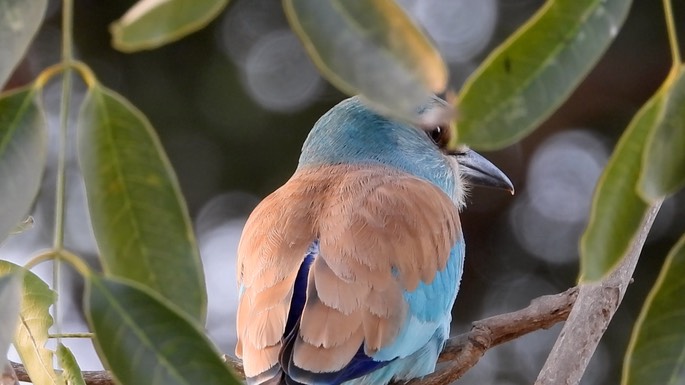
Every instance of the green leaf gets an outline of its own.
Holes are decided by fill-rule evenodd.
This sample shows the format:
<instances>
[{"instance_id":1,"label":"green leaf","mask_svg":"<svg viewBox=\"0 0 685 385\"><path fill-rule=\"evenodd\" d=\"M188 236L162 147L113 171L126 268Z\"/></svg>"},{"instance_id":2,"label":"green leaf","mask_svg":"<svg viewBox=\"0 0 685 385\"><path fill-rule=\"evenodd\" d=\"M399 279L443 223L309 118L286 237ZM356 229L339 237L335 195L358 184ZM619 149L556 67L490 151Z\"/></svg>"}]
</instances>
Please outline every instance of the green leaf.
<instances>
[{"instance_id":1,"label":"green leaf","mask_svg":"<svg viewBox=\"0 0 685 385\"><path fill-rule=\"evenodd\" d=\"M111 25L110 29L113 36L113 44L116 49L126 52L131 52L155 48L180 39L204 27L216 17L228 5L228 0L140 0L133 7L129 9L123 17Z\"/></svg>"},{"instance_id":2,"label":"green leaf","mask_svg":"<svg viewBox=\"0 0 685 385\"><path fill-rule=\"evenodd\" d=\"M520 29L494 51L464 85L457 102L459 114L456 123L460 141L476 148L495 149L509 145L531 132L561 104L566 100L575 88L592 68L612 41L626 18L631 0L548 0L546 4Z\"/></svg>"},{"instance_id":3,"label":"green leaf","mask_svg":"<svg viewBox=\"0 0 685 385\"><path fill-rule=\"evenodd\" d=\"M641 195L647 200L652 202L674 193L685 184L685 69L681 66L673 75L666 99L664 114L660 123L648 138L644 153L643 167L640 176L639 186Z\"/></svg>"},{"instance_id":4,"label":"green leaf","mask_svg":"<svg viewBox=\"0 0 685 385\"><path fill-rule=\"evenodd\" d=\"M596 281L611 271L616 264L622 259L635 237L649 206L637 193L636 187L641 167L641 157L645 142L650 132L659 122L662 114L667 87L662 87L637 113L619 140L613 153L599 180L594 195L589 222L580 240L581 268L581 281Z\"/></svg>"},{"instance_id":5,"label":"green leaf","mask_svg":"<svg viewBox=\"0 0 685 385\"><path fill-rule=\"evenodd\" d=\"M25 54L44 17L45 11L47 7L47 0L0 0L0 53L0 90Z\"/></svg>"},{"instance_id":6,"label":"green leaf","mask_svg":"<svg viewBox=\"0 0 685 385\"><path fill-rule=\"evenodd\" d=\"M48 337L48 331L53 323L53 319L49 312L49 307L56 302L56 293L49 288L47 284L33 273L7 261L0 260L0 275L4 274L23 273L23 293L20 311L20 322L16 332L14 344L27 371L34 384L65 384L55 372L52 359L53 352L45 347Z\"/></svg>"},{"instance_id":7,"label":"green leaf","mask_svg":"<svg viewBox=\"0 0 685 385\"><path fill-rule=\"evenodd\" d=\"M19 317L19 313L21 300L21 283L22 281L20 273L11 273L0 276L0 312L0 367L4 367L6 363L6 356L14 335Z\"/></svg>"},{"instance_id":8,"label":"green leaf","mask_svg":"<svg viewBox=\"0 0 685 385\"><path fill-rule=\"evenodd\" d=\"M70 350L62 344L59 344L56 352L60 365L63 370L63 376L67 385L86 385L79 366L75 358Z\"/></svg>"},{"instance_id":9,"label":"green leaf","mask_svg":"<svg viewBox=\"0 0 685 385\"><path fill-rule=\"evenodd\" d=\"M191 384L216 385L238 384L220 357L218 353L195 323L168 305L166 300L159 298L148 290L133 283L103 278L92 274L86 278L85 308L89 324L96 336L95 345L101 359L121 384L130 385L138 384L155 385L187 385Z\"/></svg>"},{"instance_id":10,"label":"green leaf","mask_svg":"<svg viewBox=\"0 0 685 385\"><path fill-rule=\"evenodd\" d=\"M360 94L378 110L405 120L425 125L433 124L432 120L444 118L416 114L420 107L428 104L434 94L445 90L448 75L447 68L437 50L417 28L399 6L392 0L359 0L355 1L339 0L284 0L285 11L291 26L303 42L308 53L324 76L336 87L349 95Z\"/></svg>"},{"instance_id":11,"label":"green leaf","mask_svg":"<svg viewBox=\"0 0 685 385\"><path fill-rule=\"evenodd\" d=\"M86 95L79 118L78 129L78 154L84 177L90 214L101 260L107 275L126 278L140 283L160 294L203 324L206 312L206 292L199 253L188 213L175 174L151 125L144 115L121 96L99 85L94 85Z\"/></svg>"},{"instance_id":12,"label":"green leaf","mask_svg":"<svg viewBox=\"0 0 685 385\"><path fill-rule=\"evenodd\" d=\"M685 302L682 297L685 287L685 236L684 234L668 255L659 276L646 301L634 328L624 362L622 384L627 385L649 384L676 385L685 383Z\"/></svg>"},{"instance_id":13,"label":"green leaf","mask_svg":"<svg viewBox=\"0 0 685 385\"><path fill-rule=\"evenodd\" d=\"M39 190L47 152L47 145L46 124L40 103L35 88L28 87L0 95L0 238L0 242L25 219Z\"/></svg>"}]
</instances>

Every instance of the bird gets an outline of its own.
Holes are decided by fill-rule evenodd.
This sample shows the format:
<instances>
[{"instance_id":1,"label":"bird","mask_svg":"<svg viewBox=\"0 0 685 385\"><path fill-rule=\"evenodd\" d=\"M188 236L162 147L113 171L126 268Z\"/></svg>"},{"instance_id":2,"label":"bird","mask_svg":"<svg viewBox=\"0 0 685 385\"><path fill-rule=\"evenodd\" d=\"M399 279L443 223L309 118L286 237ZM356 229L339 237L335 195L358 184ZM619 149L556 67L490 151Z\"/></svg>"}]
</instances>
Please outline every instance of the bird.
<instances>
[{"instance_id":1,"label":"bird","mask_svg":"<svg viewBox=\"0 0 685 385\"><path fill-rule=\"evenodd\" d=\"M455 151L446 150L451 133L444 124L427 129L382 115L369 108L360 96L341 101L316 122L304 143L297 168L288 181L258 204L246 221L238 246L236 271L239 288L236 355L242 360L248 385L267 384L380 385L422 377L434 372L438 357L449 335L452 309L459 287L463 268L465 246L459 215L471 185L480 185L513 191L513 185L506 175L484 157L465 147Z\"/></svg>"}]
</instances>

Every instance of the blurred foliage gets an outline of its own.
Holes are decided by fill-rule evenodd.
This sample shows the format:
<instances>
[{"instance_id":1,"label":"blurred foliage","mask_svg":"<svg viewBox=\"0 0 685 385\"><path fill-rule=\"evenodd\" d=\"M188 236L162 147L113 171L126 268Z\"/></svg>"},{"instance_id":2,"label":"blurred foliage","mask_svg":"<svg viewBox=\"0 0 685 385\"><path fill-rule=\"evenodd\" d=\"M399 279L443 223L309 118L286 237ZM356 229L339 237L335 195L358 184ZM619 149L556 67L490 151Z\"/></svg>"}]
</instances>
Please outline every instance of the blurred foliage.
<instances>
[{"instance_id":1,"label":"blurred foliage","mask_svg":"<svg viewBox=\"0 0 685 385\"><path fill-rule=\"evenodd\" d=\"M623 385L655 384L674 385L682 383L685 375L685 318L683 307L682 293L685 288L685 236L683 236L673 248L667 257L660 274L650 294L636 323L628 351L625 359Z\"/></svg>"},{"instance_id":2,"label":"blurred foliage","mask_svg":"<svg viewBox=\"0 0 685 385\"><path fill-rule=\"evenodd\" d=\"M195 320L187 319L180 313L172 309L166 301L148 292L145 288L121 281L99 277L93 274L88 274L86 291L84 297L89 324L96 335L95 343L100 356L106 363L119 383L125 384L174 385L206 384L227 385L240 384L232 375Z\"/></svg>"},{"instance_id":3,"label":"blurred foliage","mask_svg":"<svg viewBox=\"0 0 685 385\"><path fill-rule=\"evenodd\" d=\"M22 0L2 0L0 3L0 47L2 47L2 55L0 55L0 89L6 83L8 78L25 54L34 36L37 32L43 20L48 1L46 0L35 0L30 2Z\"/></svg>"},{"instance_id":4,"label":"blurred foliage","mask_svg":"<svg viewBox=\"0 0 685 385\"><path fill-rule=\"evenodd\" d=\"M20 273L3 275L0 279L0 304L2 304L2 312L0 312L0 353L4 356L0 359L0 363L4 368L7 363L6 356L13 339L19 317L19 312L21 300L21 277Z\"/></svg>"},{"instance_id":5,"label":"blurred foliage","mask_svg":"<svg viewBox=\"0 0 685 385\"><path fill-rule=\"evenodd\" d=\"M683 128L685 121L685 69L676 58L669 81L670 87L666 94L659 124L652 130L646 143L643 158L644 167L641 168L639 191L647 201L653 201L675 193L685 184L685 132Z\"/></svg>"},{"instance_id":6,"label":"blurred foliage","mask_svg":"<svg viewBox=\"0 0 685 385\"><path fill-rule=\"evenodd\" d=\"M0 220L0 243L25 218L38 192L45 163L47 148L47 136L45 130L46 125L39 101L36 96L37 88L30 86L0 95L0 180L4 181L0 186Z\"/></svg>"},{"instance_id":7,"label":"blurred foliage","mask_svg":"<svg viewBox=\"0 0 685 385\"><path fill-rule=\"evenodd\" d=\"M76 360L71 350L61 343L57 346L56 355L58 359L59 365L63 370L62 374L65 380L68 385L86 385L83 376Z\"/></svg>"},{"instance_id":8,"label":"blurred foliage","mask_svg":"<svg viewBox=\"0 0 685 385\"><path fill-rule=\"evenodd\" d=\"M440 124L450 117L449 110L430 114L418 114L420 107L429 103L433 94L445 92L448 74L446 66L437 50L405 13L401 7L391 0L368 0L351 2L343 0L322 1L316 0L285 0L284 5L290 24L304 43L306 49L323 75L336 87L349 95L360 94L369 103L382 112L406 121L430 128Z\"/></svg>"},{"instance_id":9,"label":"blurred foliage","mask_svg":"<svg viewBox=\"0 0 685 385\"><path fill-rule=\"evenodd\" d=\"M158 293L203 325L206 318L206 289L194 233L176 177L154 130L144 115L121 96L97 83L90 86L78 118L78 154L84 178L92 224L106 276L125 278L143 284Z\"/></svg>"},{"instance_id":10,"label":"blurred foliage","mask_svg":"<svg viewBox=\"0 0 685 385\"><path fill-rule=\"evenodd\" d=\"M123 17L111 25L112 41L113 46L122 51L131 52L147 49L153 49L181 38L204 27L216 17L228 5L228 0L179 0L175 1L141 0L129 9Z\"/></svg>"},{"instance_id":11,"label":"blurred foliage","mask_svg":"<svg viewBox=\"0 0 685 385\"><path fill-rule=\"evenodd\" d=\"M55 371L52 365L54 352L46 346L48 339L48 330L53 324L53 318L49 312L50 306L54 304L57 298L57 293L53 290L35 274L7 261L0 260L0 275L8 275L23 274L23 283L20 295L21 300L20 313L20 321L14 335L14 346L18 352L22 361L35 384L45 385L50 384L64 384L64 382Z\"/></svg>"},{"instance_id":12,"label":"blurred foliage","mask_svg":"<svg viewBox=\"0 0 685 385\"><path fill-rule=\"evenodd\" d=\"M581 281L598 281L614 268L628 251L640 227L649 207L638 194L636 188L641 165L643 146L649 133L658 123L663 102L664 92L659 92L639 111L620 139L597 185L588 225L581 239Z\"/></svg>"},{"instance_id":13,"label":"blurred foliage","mask_svg":"<svg viewBox=\"0 0 685 385\"><path fill-rule=\"evenodd\" d=\"M685 90L680 62L676 62L671 73L662 86L637 114L622 136L598 184L590 216L590 221L581 241L581 280L597 281L613 269L629 249L633 239L637 233L649 206L665 198L667 191L673 192L673 180L685 177L678 173L678 160L682 155L682 148L678 146L661 146L656 152L649 141L657 132L663 137L664 131L671 132L670 137L677 137L685 132L685 112L682 101ZM640 196L639 189L645 187L645 183L650 183L649 200ZM662 177L667 174L671 179Z\"/></svg>"},{"instance_id":14,"label":"blurred foliage","mask_svg":"<svg viewBox=\"0 0 685 385\"><path fill-rule=\"evenodd\" d=\"M148 49L172 42L210 22L228 2L219 0L164 2L141 0L126 12L122 5L88 1L76 8L76 25L63 25L67 41L75 37L84 63L75 61L66 48L60 61L42 72L33 86L0 94L0 180L0 241L29 213L47 158L45 111L35 97L46 91L50 80L61 73L76 71L86 83L87 92L79 119L79 159L104 276L91 272L82 259L62 248L63 222L57 221L55 248L33 259L29 266L48 258L66 259L86 281L86 312L100 358L122 384L155 383L225 383L231 376L203 331L206 300L204 279L199 268L199 254L184 200L189 198L191 213L215 190L239 186L262 194L269 191L293 169L298 147L314 115L320 115L340 94L329 89L324 101L299 115L265 114L242 91L239 70L221 56L196 54L209 51L213 41L206 30L159 51L140 53L135 59L101 49L106 24L126 13L112 28L115 47L125 51ZM459 112L454 121L460 140L482 148L498 148L521 139L544 121L569 97L618 34L631 2L624 0L549 0L526 24L504 32L511 37L500 44L467 81L457 99L451 85L446 94ZM363 93L378 110L423 125L440 122L415 115L447 86L447 66L420 28L391 0L370 0L354 5L338 2L288 0L284 3L289 19L324 76L346 93ZM642 190L653 200L674 192L683 182L681 140L685 135L680 79L671 75L625 131L598 185L590 222L581 245L583 280L601 279L624 254L649 203L638 194L638 179L642 171ZM52 321L48 309L55 301L54 293L39 277L26 272L20 314L23 321L15 336L15 345L36 384L64 383L52 367L52 351L44 347ZM0 7L14 7L0 18L0 31L15 30L10 40L0 34L0 50L9 53L0 60L0 85L21 59L45 14L45 4L0 0ZM675 283L661 278L645 308L657 319L663 302L678 306L657 288L682 284L676 273ZM222 181L181 195L172 162L191 187L207 173L223 173ZM149 114L157 127L164 127L171 163L149 121L133 104ZM60 347L60 357L77 381L80 370L69 353ZM64 20L71 20L72 0L64 0ZM21 268L1 260L4 274ZM671 48L678 53L676 34L671 30ZM65 208L64 197L57 193L56 207ZM132 104L103 84L131 97ZM661 276L672 277L666 267L681 264L668 262ZM674 54L673 68L681 68L680 57ZM159 377L152 375L148 365L160 368ZM58 168L58 188L66 170ZM57 150L63 158L68 147L62 145ZM61 121L68 122L67 111L61 111ZM259 22L244 24L259 31ZM276 23L288 27L282 14ZM231 172L224 172L223 164L232 164ZM68 106L72 91L61 101ZM162 255L164 264L152 264ZM128 71L123 80L118 68ZM65 125L60 135L68 139ZM273 180L256 177L271 174Z\"/></svg>"},{"instance_id":15,"label":"blurred foliage","mask_svg":"<svg viewBox=\"0 0 685 385\"><path fill-rule=\"evenodd\" d=\"M631 4L631 0L559 0L548 2L525 24L495 50L468 80L460 93L457 104L459 115L457 122L458 140L477 148L496 149L512 144L532 131L564 102L597 62L617 35L625 20Z\"/></svg>"}]
</instances>

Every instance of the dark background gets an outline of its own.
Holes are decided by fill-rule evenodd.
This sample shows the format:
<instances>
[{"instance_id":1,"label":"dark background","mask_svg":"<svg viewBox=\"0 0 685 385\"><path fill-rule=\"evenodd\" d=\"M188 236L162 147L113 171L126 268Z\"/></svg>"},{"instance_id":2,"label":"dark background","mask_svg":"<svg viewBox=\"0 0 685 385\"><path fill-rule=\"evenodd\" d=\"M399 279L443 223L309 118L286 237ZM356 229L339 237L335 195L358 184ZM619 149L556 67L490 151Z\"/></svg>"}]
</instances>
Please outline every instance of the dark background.
<instances>
[{"instance_id":1,"label":"dark background","mask_svg":"<svg viewBox=\"0 0 685 385\"><path fill-rule=\"evenodd\" d=\"M77 57L92 67L102 83L122 93L147 115L158 132L177 173L197 230L209 287L209 333L222 351L232 353L235 338L234 315L237 294L234 267L235 251L243 221L258 201L287 180L296 167L300 146L316 118L345 97L320 78L285 21L279 0L234 0L218 19L202 30L178 42L153 51L129 55L112 50L107 26L130 8L131 1L76 0L74 34ZM565 290L574 285L578 271L577 242L587 220L594 185L616 141L632 117L665 78L671 62L660 1L653 0L635 0L628 19L609 51L569 100L536 131L521 142L487 156L513 179L517 192L513 197L501 191L474 189L462 217L467 246L465 273L454 311L453 334L466 331L471 321L526 306L532 298ZM451 67L451 87L456 90L490 51L543 4L538 0L408 0L400 2L436 41ZM685 198L682 193L666 201L646 245L632 284L584 377L584 384L618 383L623 356L635 318L669 248L685 229ZM492 350L458 384L532 384L559 331L560 326L525 337ZM0 256L22 263L35 251L51 246L56 148L52 148L43 190L33 213L36 223L34 229L12 238L0 247ZM10 88L30 82L44 67L59 61L59 2L51 1L45 25L9 84ZM77 161L72 153L69 160L67 247L91 259L97 253L89 226ZM85 331L79 311L78 280L74 280L75 295L63 296L60 303L62 331ZM59 82L47 87L45 97L52 134L57 131ZM88 341L69 341L84 369L99 368ZM681 31L685 20L684 4L673 4ZM50 282L50 266L39 266L37 272ZM77 84L74 112L85 88Z\"/></svg>"}]
</instances>

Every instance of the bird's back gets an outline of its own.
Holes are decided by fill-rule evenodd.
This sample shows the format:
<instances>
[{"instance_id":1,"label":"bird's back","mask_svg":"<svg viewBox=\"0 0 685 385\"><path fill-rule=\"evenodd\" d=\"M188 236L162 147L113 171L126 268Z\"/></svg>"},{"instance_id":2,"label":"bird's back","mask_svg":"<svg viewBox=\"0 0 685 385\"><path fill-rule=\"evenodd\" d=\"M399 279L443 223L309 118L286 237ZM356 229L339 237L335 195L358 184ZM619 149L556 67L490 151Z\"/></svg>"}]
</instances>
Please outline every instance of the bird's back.
<instances>
[{"instance_id":1,"label":"bird's back","mask_svg":"<svg viewBox=\"0 0 685 385\"><path fill-rule=\"evenodd\" d=\"M237 324L238 340L236 352L243 360L248 383L329 384L385 384L393 379L411 379L433 372L438 355L449 332L450 314L461 276L464 248L457 207L456 176L450 165L419 130L390 121L371 112L353 98L336 107L319 121L305 143L298 170L287 183L260 203L247 221L238 250L238 275L240 294Z\"/></svg>"}]
</instances>

